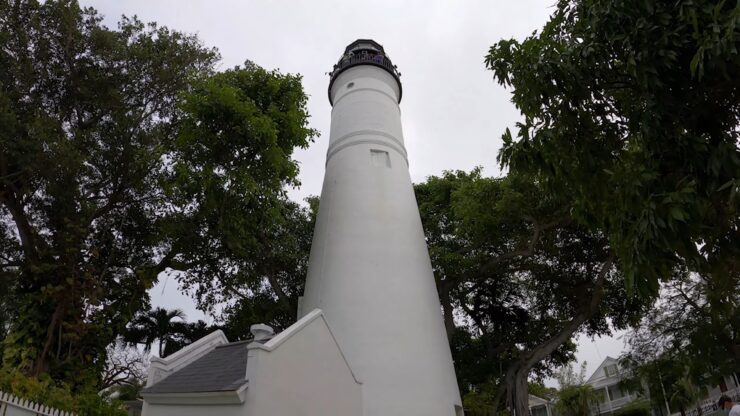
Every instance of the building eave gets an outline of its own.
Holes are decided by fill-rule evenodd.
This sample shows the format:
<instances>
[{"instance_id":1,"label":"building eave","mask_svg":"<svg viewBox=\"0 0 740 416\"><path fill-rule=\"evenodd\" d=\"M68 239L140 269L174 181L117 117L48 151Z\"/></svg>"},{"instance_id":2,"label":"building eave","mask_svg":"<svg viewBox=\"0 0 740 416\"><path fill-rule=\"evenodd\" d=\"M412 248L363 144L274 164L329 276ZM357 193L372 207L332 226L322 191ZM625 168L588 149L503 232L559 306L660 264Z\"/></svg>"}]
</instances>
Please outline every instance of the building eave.
<instances>
[{"instance_id":1,"label":"building eave","mask_svg":"<svg viewBox=\"0 0 740 416\"><path fill-rule=\"evenodd\" d=\"M248 382L246 382L238 388L234 390L211 392L197 392L175 393L142 393L143 400L150 404L203 405L213 405L244 404Z\"/></svg>"}]
</instances>

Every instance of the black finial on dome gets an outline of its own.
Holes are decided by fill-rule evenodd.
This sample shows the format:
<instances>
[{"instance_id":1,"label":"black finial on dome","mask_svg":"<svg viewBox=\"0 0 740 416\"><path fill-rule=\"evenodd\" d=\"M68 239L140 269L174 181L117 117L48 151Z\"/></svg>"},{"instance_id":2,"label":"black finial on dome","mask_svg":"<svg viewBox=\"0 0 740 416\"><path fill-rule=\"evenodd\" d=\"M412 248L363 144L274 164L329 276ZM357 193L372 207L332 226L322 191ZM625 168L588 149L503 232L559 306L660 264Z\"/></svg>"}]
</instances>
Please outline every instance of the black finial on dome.
<instances>
[{"instance_id":1,"label":"black finial on dome","mask_svg":"<svg viewBox=\"0 0 740 416\"><path fill-rule=\"evenodd\" d=\"M399 90L399 103L402 96L402 86L400 80L400 73L385 52L383 46L371 39L358 39L347 46L343 54L335 65L330 73L330 81L328 89L329 101L333 105L331 94L332 85L337 77L346 70L352 67L360 65L372 65L383 69L392 75L398 84Z\"/></svg>"}]
</instances>

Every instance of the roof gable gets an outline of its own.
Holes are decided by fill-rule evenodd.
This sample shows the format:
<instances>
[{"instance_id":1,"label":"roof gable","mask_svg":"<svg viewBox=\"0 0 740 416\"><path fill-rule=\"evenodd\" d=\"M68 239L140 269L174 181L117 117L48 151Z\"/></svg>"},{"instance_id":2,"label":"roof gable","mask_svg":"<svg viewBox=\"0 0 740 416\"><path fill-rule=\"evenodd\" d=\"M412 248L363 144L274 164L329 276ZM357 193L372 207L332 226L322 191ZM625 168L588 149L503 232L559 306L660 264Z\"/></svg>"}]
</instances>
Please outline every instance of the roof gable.
<instances>
[{"instance_id":1,"label":"roof gable","mask_svg":"<svg viewBox=\"0 0 740 416\"><path fill-rule=\"evenodd\" d=\"M360 383L349 363L334 335L326 319L322 310L317 308L308 313L292 325L269 340L265 342L253 342L248 345L248 349L258 349L266 351L272 351L278 348L284 343L314 321L319 320L325 327L332 341L348 370L356 382Z\"/></svg>"},{"instance_id":2,"label":"roof gable","mask_svg":"<svg viewBox=\"0 0 740 416\"><path fill-rule=\"evenodd\" d=\"M607 356L598 367L587 380L585 384L591 384L598 380L606 378L606 375L603 369L609 365L618 364L618 360L612 357Z\"/></svg>"}]
</instances>

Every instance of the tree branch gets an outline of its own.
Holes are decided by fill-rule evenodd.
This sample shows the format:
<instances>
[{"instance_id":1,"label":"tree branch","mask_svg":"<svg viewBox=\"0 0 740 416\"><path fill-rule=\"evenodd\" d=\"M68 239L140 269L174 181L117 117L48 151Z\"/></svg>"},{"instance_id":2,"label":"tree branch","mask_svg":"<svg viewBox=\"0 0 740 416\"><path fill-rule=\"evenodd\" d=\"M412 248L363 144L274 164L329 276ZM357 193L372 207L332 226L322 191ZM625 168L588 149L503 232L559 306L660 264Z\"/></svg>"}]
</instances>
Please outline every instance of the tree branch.
<instances>
[{"instance_id":1,"label":"tree branch","mask_svg":"<svg viewBox=\"0 0 740 416\"><path fill-rule=\"evenodd\" d=\"M604 262L594 283L590 299L582 304L575 315L560 331L531 350L529 354L521 361L523 367L531 368L535 364L545 358L551 353L560 345L567 341L578 328L589 319L598 308L604 294L604 287L607 280L608 271L612 266L615 257L611 254L610 257Z\"/></svg>"},{"instance_id":2,"label":"tree branch","mask_svg":"<svg viewBox=\"0 0 740 416\"><path fill-rule=\"evenodd\" d=\"M23 208L19 203L15 192L11 189L7 189L10 185L6 185L6 191L1 194L5 196L2 199L10 212L17 229L25 255L30 259L38 259L39 257L37 249L34 242L35 239L33 230Z\"/></svg>"},{"instance_id":3,"label":"tree branch","mask_svg":"<svg viewBox=\"0 0 740 416\"><path fill-rule=\"evenodd\" d=\"M612 266L615 258L612 253L603 264L593 284L590 299L580 305L576 314L561 330L526 353L508 368L506 375L504 387L508 390L511 401L511 405L515 407L517 414L523 411L526 416L526 407L525 398L527 393L526 378L534 365L544 359L573 335L581 325L590 319L598 308L603 296L608 273ZM497 402L502 396L497 394ZM522 378L526 381L522 384Z\"/></svg>"},{"instance_id":4,"label":"tree branch","mask_svg":"<svg viewBox=\"0 0 740 416\"><path fill-rule=\"evenodd\" d=\"M570 218L566 217L559 218L543 225L541 225L537 219L529 215L523 215L523 218L532 223L533 227L533 231L532 236L529 241L526 248L505 253L491 260L483 267L483 271L486 272L501 263L508 260L519 257L529 257L533 255L543 232L557 226L566 224L570 222Z\"/></svg>"},{"instance_id":5,"label":"tree branch","mask_svg":"<svg viewBox=\"0 0 740 416\"><path fill-rule=\"evenodd\" d=\"M269 283L273 290L277 294L278 299L285 307L290 308L290 300L283 290L280 286L276 278L273 273L266 273L266 277Z\"/></svg>"}]
</instances>

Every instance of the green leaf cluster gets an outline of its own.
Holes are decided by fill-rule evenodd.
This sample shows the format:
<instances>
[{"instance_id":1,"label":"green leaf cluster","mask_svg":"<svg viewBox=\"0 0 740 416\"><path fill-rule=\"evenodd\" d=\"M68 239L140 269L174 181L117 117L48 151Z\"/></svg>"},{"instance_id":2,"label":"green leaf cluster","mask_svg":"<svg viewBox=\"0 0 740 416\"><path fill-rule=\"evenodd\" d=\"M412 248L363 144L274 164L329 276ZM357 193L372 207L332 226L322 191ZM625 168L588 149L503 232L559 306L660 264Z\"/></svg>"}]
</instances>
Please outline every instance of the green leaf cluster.
<instances>
[{"instance_id":1,"label":"green leaf cluster","mask_svg":"<svg viewBox=\"0 0 740 416\"><path fill-rule=\"evenodd\" d=\"M674 385L681 388L684 393L691 391L686 382L698 386L709 386L721 384L724 377L732 374L740 364L740 278L722 279L714 275L703 275L685 272L663 285L661 298L643 319L628 334L630 351L625 359L636 369L636 374L649 382L651 399L660 397L657 407L670 398ZM664 397L662 389L656 388L661 382L669 397Z\"/></svg>"},{"instance_id":2,"label":"green leaf cluster","mask_svg":"<svg viewBox=\"0 0 740 416\"><path fill-rule=\"evenodd\" d=\"M560 0L545 28L521 41L504 40L491 47L485 62L500 84L512 88L512 100L524 117L515 130L504 133L504 145L498 160L513 172L535 176L549 191L572 199L574 217L579 223L603 230L619 259L627 288L645 295L657 295L660 280L669 277L677 264L684 263L692 270L721 275L737 268L740 246L738 227L740 160L738 125L740 114L740 55L737 50L740 33L740 3L721 0L682 0L671 2L652 0Z\"/></svg>"},{"instance_id":3,"label":"green leaf cluster","mask_svg":"<svg viewBox=\"0 0 740 416\"><path fill-rule=\"evenodd\" d=\"M504 410L496 410L494 400L496 396L496 386L490 383L487 383L465 393L463 398L463 402L465 413L474 416L510 416L511 412Z\"/></svg>"},{"instance_id":4,"label":"green leaf cluster","mask_svg":"<svg viewBox=\"0 0 740 416\"><path fill-rule=\"evenodd\" d=\"M605 235L591 231L572 220L570 201L555 196L529 177L512 175L502 178L485 178L478 169L471 172L449 172L416 185L415 189L452 351L463 396L493 383L498 396L490 405L497 409L507 403L512 407L527 406L527 380L552 376L554 369L573 359L575 347L572 338L579 333L594 335L610 333L612 327L623 328L638 321L649 304L639 299L627 296L621 272L611 261L611 250Z\"/></svg>"},{"instance_id":5,"label":"green leaf cluster","mask_svg":"<svg viewBox=\"0 0 740 416\"><path fill-rule=\"evenodd\" d=\"M620 360L621 364L628 369L627 377L622 380L623 387L637 393L644 398L635 403L643 402L655 409L660 409L660 413L665 414L666 405L670 406L670 413L679 412L684 415L686 411L693 409L707 394L707 388L702 386L718 385L723 379L711 373L698 374L694 373L695 365L690 353L678 351L668 351L655 356L640 355L646 351L633 349ZM726 375L732 372L731 368L723 368L721 375Z\"/></svg>"},{"instance_id":6,"label":"green leaf cluster","mask_svg":"<svg viewBox=\"0 0 740 416\"><path fill-rule=\"evenodd\" d=\"M21 398L35 402L62 411L72 412L79 415L92 416L123 416L127 414L122 408L120 402L115 400L107 400L98 395L96 391L83 391L73 393L68 386L57 384L47 375L37 378L28 377L17 371L0 370L0 391L7 392Z\"/></svg>"},{"instance_id":7,"label":"green leaf cluster","mask_svg":"<svg viewBox=\"0 0 740 416\"><path fill-rule=\"evenodd\" d=\"M614 412L615 416L649 416L652 414L651 410L650 401L643 399L638 399L627 404L622 407Z\"/></svg>"},{"instance_id":8,"label":"green leaf cluster","mask_svg":"<svg viewBox=\"0 0 740 416\"><path fill-rule=\"evenodd\" d=\"M591 414L591 409L597 405L598 401L598 396L591 385L573 385L563 387L558 393L558 399L555 406L559 414L565 416L587 416Z\"/></svg>"},{"instance_id":9,"label":"green leaf cluster","mask_svg":"<svg viewBox=\"0 0 740 416\"><path fill-rule=\"evenodd\" d=\"M104 26L95 9L83 9L73 0L43 2L13 0L0 3L0 144L0 281L9 292L0 296L3 365L33 375L50 374L55 381L68 381L74 390L98 384L107 345L114 341L137 312L149 309L147 292L163 272L173 273L185 288L211 299L203 282L222 282L254 268L261 252L281 252L272 239L286 209L285 187L297 185L298 166L291 156L294 149L307 146L316 132L308 127L307 99L298 76L269 71L250 63L221 72L214 70L219 56L193 36L124 16L115 31Z\"/></svg>"}]
</instances>

